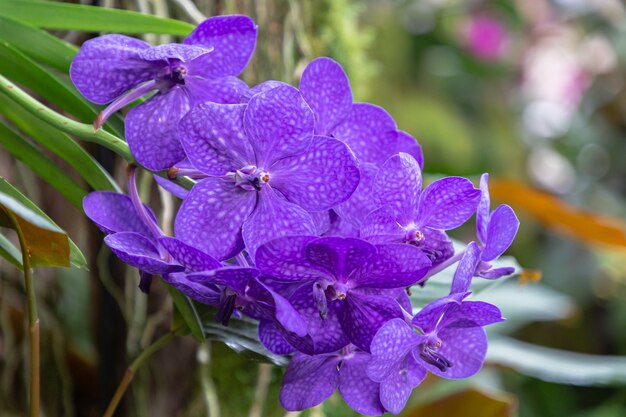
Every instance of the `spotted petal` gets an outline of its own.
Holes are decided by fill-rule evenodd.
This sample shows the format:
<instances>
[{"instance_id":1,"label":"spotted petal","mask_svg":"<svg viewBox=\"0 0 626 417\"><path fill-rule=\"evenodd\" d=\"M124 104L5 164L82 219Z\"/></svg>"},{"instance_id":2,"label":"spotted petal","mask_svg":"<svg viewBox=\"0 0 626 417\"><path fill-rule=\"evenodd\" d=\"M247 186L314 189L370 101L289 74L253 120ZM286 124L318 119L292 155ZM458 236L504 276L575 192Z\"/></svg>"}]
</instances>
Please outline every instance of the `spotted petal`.
<instances>
[{"instance_id":1,"label":"spotted petal","mask_svg":"<svg viewBox=\"0 0 626 417\"><path fill-rule=\"evenodd\" d=\"M163 246L177 262L184 266L188 271L208 271L221 267L222 265L218 260L192 246L189 245L178 239L167 236L163 236L159 239L159 243Z\"/></svg>"},{"instance_id":2,"label":"spotted petal","mask_svg":"<svg viewBox=\"0 0 626 417\"><path fill-rule=\"evenodd\" d=\"M126 263L139 269L145 272L158 275L169 272L179 271L183 269L180 265L162 260L158 250L150 240L140 234L133 232L120 232L106 236L104 241L119 258Z\"/></svg>"},{"instance_id":3,"label":"spotted petal","mask_svg":"<svg viewBox=\"0 0 626 417\"><path fill-rule=\"evenodd\" d=\"M477 210L476 217L477 234L480 242L484 245L487 241L487 229L489 224L490 212L490 198L488 184L489 174L483 173L480 179L480 187L481 195Z\"/></svg>"},{"instance_id":4,"label":"spotted petal","mask_svg":"<svg viewBox=\"0 0 626 417\"><path fill-rule=\"evenodd\" d=\"M248 252L253 259L257 248L261 245L271 240L279 237L295 235L312 235L316 233L315 225L309 214L304 210L298 206L283 199L277 195L275 191L268 186L264 186L258 194L259 195L258 202L252 213L243 224L243 238Z\"/></svg>"},{"instance_id":5,"label":"spotted petal","mask_svg":"<svg viewBox=\"0 0 626 417\"><path fill-rule=\"evenodd\" d=\"M403 319L398 318L390 320L379 329L371 343L370 348L372 357L367 372L368 376L374 381L381 382L390 377L396 366L400 364L409 352L422 341L423 337L415 333L411 328Z\"/></svg>"},{"instance_id":6,"label":"spotted petal","mask_svg":"<svg viewBox=\"0 0 626 417\"><path fill-rule=\"evenodd\" d=\"M136 232L145 236L152 236L151 231L144 223L137 213L130 198L123 194L113 192L101 191L97 191L89 194L83 199L83 208L86 214L103 232L108 234L118 232ZM148 207L144 205L146 211L152 220L156 223L156 219L152 211Z\"/></svg>"},{"instance_id":7,"label":"spotted petal","mask_svg":"<svg viewBox=\"0 0 626 417\"><path fill-rule=\"evenodd\" d=\"M300 154L307 149L313 137L314 121L314 114L297 89L289 86L280 86L273 89L257 94L251 98L244 115L244 126L257 157L257 165L267 169L273 162L288 156Z\"/></svg>"},{"instance_id":8,"label":"spotted petal","mask_svg":"<svg viewBox=\"0 0 626 417\"><path fill-rule=\"evenodd\" d=\"M287 368L282 384L280 395L280 401L283 407L289 411L298 411L313 407L319 404L328 398L337 389L339 382L339 374L337 370L337 365L340 359L336 356L326 355L309 356L302 354L296 354L292 359Z\"/></svg>"},{"instance_id":9,"label":"spotted petal","mask_svg":"<svg viewBox=\"0 0 626 417\"><path fill-rule=\"evenodd\" d=\"M354 271L358 269L370 258L376 254L376 250L374 246L363 240L354 238L328 237L322 237L307 244L305 250L306 259L309 263L314 265L327 271L337 280L345 281L351 276Z\"/></svg>"},{"instance_id":10,"label":"spotted petal","mask_svg":"<svg viewBox=\"0 0 626 417\"><path fill-rule=\"evenodd\" d=\"M238 15L218 16L210 18L201 23L183 42L188 45L198 45L206 47L213 47L214 51L209 55L193 61L194 67L202 68L201 73L204 77L211 78L232 75L237 75L243 71L253 52L256 44L257 28L253 20L246 16Z\"/></svg>"},{"instance_id":11,"label":"spotted petal","mask_svg":"<svg viewBox=\"0 0 626 417\"><path fill-rule=\"evenodd\" d=\"M376 333L384 324L390 320L403 317L402 311L397 301L390 297L386 296L365 295L352 291L347 295L342 313L340 318L342 327L346 335L352 344L367 352L370 352L370 345Z\"/></svg>"},{"instance_id":12,"label":"spotted petal","mask_svg":"<svg viewBox=\"0 0 626 417\"><path fill-rule=\"evenodd\" d=\"M479 327L505 321L499 308L494 305L485 302L475 301L464 301L450 313L446 314L439 325L439 328L450 327L460 328Z\"/></svg>"},{"instance_id":13,"label":"spotted petal","mask_svg":"<svg viewBox=\"0 0 626 417\"><path fill-rule=\"evenodd\" d=\"M295 350L287 341L282 334L271 321L263 320L259 322L258 334L259 340L269 352L279 355L286 355L294 352Z\"/></svg>"},{"instance_id":14,"label":"spotted petal","mask_svg":"<svg viewBox=\"0 0 626 417\"><path fill-rule=\"evenodd\" d=\"M359 183L360 173L354 156L343 142L330 138L321 136L315 136L307 150L299 155L285 158L277 162L270 168L271 182L274 188L278 189L288 200L297 204L306 210L313 211L327 210L347 200L355 190Z\"/></svg>"},{"instance_id":15,"label":"spotted petal","mask_svg":"<svg viewBox=\"0 0 626 417\"><path fill-rule=\"evenodd\" d=\"M176 237L221 260L230 258L244 249L241 237L241 227L243 223L253 210L256 203L256 193L245 191L237 187L231 182L218 178L206 178L195 185L188 196L183 202L175 220L175 231Z\"/></svg>"},{"instance_id":16,"label":"spotted petal","mask_svg":"<svg viewBox=\"0 0 626 417\"><path fill-rule=\"evenodd\" d=\"M481 259L482 261L487 262L493 261L503 254L513 241L518 230L519 226L519 222L512 208L507 205L500 205L491 215L487 231L487 237Z\"/></svg>"},{"instance_id":17,"label":"spotted petal","mask_svg":"<svg viewBox=\"0 0 626 417\"><path fill-rule=\"evenodd\" d=\"M343 360L339 373L339 391L346 402L352 408L359 413L371 416L376 416L381 415L386 411L379 400L380 392L380 385L368 378L366 371L371 356L366 353L360 352L356 352L350 357Z\"/></svg>"},{"instance_id":18,"label":"spotted petal","mask_svg":"<svg viewBox=\"0 0 626 417\"><path fill-rule=\"evenodd\" d=\"M464 293L469 290L471 282L476 270L481 254L480 250L475 242L470 242L465 251L455 271L451 288L451 294L458 293Z\"/></svg>"},{"instance_id":19,"label":"spotted petal","mask_svg":"<svg viewBox=\"0 0 626 417\"><path fill-rule=\"evenodd\" d=\"M385 243L404 242L406 239L406 232L401 224L397 220L396 216L392 208L386 205L372 212L366 217L360 230L361 237L373 243Z\"/></svg>"},{"instance_id":20,"label":"spotted petal","mask_svg":"<svg viewBox=\"0 0 626 417\"><path fill-rule=\"evenodd\" d=\"M396 136L396 153L402 152L407 153L414 157L421 169L423 169L424 163L424 158L422 148L418 141L408 133L404 131L399 130L395 132Z\"/></svg>"},{"instance_id":21,"label":"spotted petal","mask_svg":"<svg viewBox=\"0 0 626 417\"><path fill-rule=\"evenodd\" d=\"M462 379L473 375L479 371L485 359L487 348L487 335L482 327L461 328L449 327L445 327L438 332L438 336L444 344L438 349L437 353L446 358L452 365L448 370L442 371L438 368L424 361L420 361L420 365L427 369L432 373L444 378L451 379Z\"/></svg>"},{"instance_id":22,"label":"spotted petal","mask_svg":"<svg viewBox=\"0 0 626 417\"><path fill-rule=\"evenodd\" d=\"M337 124L350 113L352 102L352 96L348 78L340 65L332 59L325 57L321 57L310 62L303 72L299 88L305 99L315 113L315 133L322 135L328 135Z\"/></svg>"},{"instance_id":23,"label":"spotted petal","mask_svg":"<svg viewBox=\"0 0 626 417\"><path fill-rule=\"evenodd\" d=\"M405 365L394 367L392 373L385 381L381 382L380 387L381 394L380 397L381 402L385 409L394 414L400 413L404 408L413 389L419 385L426 377L426 370L422 367L409 355Z\"/></svg>"},{"instance_id":24,"label":"spotted petal","mask_svg":"<svg viewBox=\"0 0 626 417\"><path fill-rule=\"evenodd\" d=\"M334 207L335 212L344 221L349 223L349 225L357 229L361 228L366 217L373 211L380 207L380 202L378 197L374 190L375 179L378 172L376 165L369 163L364 163L359 165L360 175L360 180L358 186L349 198L344 202Z\"/></svg>"},{"instance_id":25,"label":"spotted petal","mask_svg":"<svg viewBox=\"0 0 626 417\"><path fill-rule=\"evenodd\" d=\"M209 48L200 46L188 45L173 43L151 46L150 48L141 50L139 53L140 58L147 61L163 61L165 65L169 65L170 60L178 60L183 62L187 62L206 54L212 53L213 48Z\"/></svg>"},{"instance_id":26,"label":"spotted petal","mask_svg":"<svg viewBox=\"0 0 626 417\"><path fill-rule=\"evenodd\" d=\"M228 172L233 172L254 162L254 154L243 130L243 115L246 105L238 104L229 104L205 103L196 106L183 117L178 127L178 133L184 149L194 167L209 175L219 176L224 175Z\"/></svg>"},{"instance_id":27,"label":"spotted petal","mask_svg":"<svg viewBox=\"0 0 626 417\"><path fill-rule=\"evenodd\" d=\"M125 119L125 132L129 147L135 158L140 164L151 170L158 170L167 169L183 159L186 155L178 138L177 129L177 124L190 108L189 99L183 88L175 87L164 93L158 93L149 99L131 109Z\"/></svg>"},{"instance_id":28,"label":"spotted petal","mask_svg":"<svg viewBox=\"0 0 626 417\"><path fill-rule=\"evenodd\" d=\"M351 276L350 281L352 284L353 288L365 287L374 288L401 288L410 286L416 283L425 276L431 266L431 263L427 256L418 248L412 245L396 243L376 245L377 254L374 256L369 257L361 266L358 271Z\"/></svg>"},{"instance_id":29,"label":"spotted petal","mask_svg":"<svg viewBox=\"0 0 626 417\"><path fill-rule=\"evenodd\" d=\"M465 178L459 177L448 177L436 181L429 185L423 192L420 200L419 211L417 222L419 226L428 226L437 229L450 230L458 227L464 223L475 213L480 197L480 191L474 188L471 182Z\"/></svg>"},{"instance_id":30,"label":"spotted petal","mask_svg":"<svg viewBox=\"0 0 626 417\"><path fill-rule=\"evenodd\" d=\"M319 278L323 273L319 268L312 264L306 259L305 252L305 248L308 243L317 239L315 236L288 236L274 239L260 246L256 253L255 264L263 273L270 276L275 279L283 281L311 281Z\"/></svg>"},{"instance_id":31,"label":"spotted petal","mask_svg":"<svg viewBox=\"0 0 626 417\"><path fill-rule=\"evenodd\" d=\"M212 102L226 104L235 104L240 102L242 96L247 92L248 88L247 84L238 78L231 76L216 78L201 78L187 77L186 82L186 87L191 97L192 105L199 104L206 102Z\"/></svg>"},{"instance_id":32,"label":"spotted petal","mask_svg":"<svg viewBox=\"0 0 626 417\"><path fill-rule=\"evenodd\" d=\"M382 204L388 204L393 210L396 216L401 223L405 225L416 219L422 184L421 170L419 165L415 159L410 155L406 153L400 153L389 158L382 166L377 176L375 189Z\"/></svg>"},{"instance_id":33,"label":"spotted petal","mask_svg":"<svg viewBox=\"0 0 626 417\"><path fill-rule=\"evenodd\" d=\"M145 50L151 48L150 44L135 38L114 34L97 37L85 42L73 60L70 69L70 76L74 84L81 94L91 101L98 104L105 104L113 100L125 92L153 78L158 72L160 65L150 63L140 59L140 53Z\"/></svg>"},{"instance_id":34,"label":"spotted petal","mask_svg":"<svg viewBox=\"0 0 626 417\"><path fill-rule=\"evenodd\" d=\"M366 103L354 103L348 116L332 131L332 135L336 138L346 143L352 150L360 161L373 163L380 166L394 152L395 137L388 134L390 132L395 131L397 127L394 121L388 113L381 107Z\"/></svg>"}]
</instances>

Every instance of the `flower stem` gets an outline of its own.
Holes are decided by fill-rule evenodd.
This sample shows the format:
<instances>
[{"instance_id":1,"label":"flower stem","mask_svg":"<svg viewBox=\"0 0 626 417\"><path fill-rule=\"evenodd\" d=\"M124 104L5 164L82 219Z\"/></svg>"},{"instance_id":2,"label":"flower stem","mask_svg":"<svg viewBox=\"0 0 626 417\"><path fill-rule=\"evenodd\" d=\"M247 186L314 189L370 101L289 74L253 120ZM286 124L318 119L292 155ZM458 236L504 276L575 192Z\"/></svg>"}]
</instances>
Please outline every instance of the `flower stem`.
<instances>
[{"instance_id":1,"label":"flower stem","mask_svg":"<svg viewBox=\"0 0 626 417\"><path fill-rule=\"evenodd\" d=\"M465 253L465 249L464 249L433 268L422 278L420 282L424 282L433 276L446 269L461 259Z\"/></svg>"},{"instance_id":2,"label":"flower stem","mask_svg":"<svg viewBox=\"0 0 626 417\"><path fill-rule=\"evenodd\" d=\"M40 329L37 311L36 299L29 249L21 227L15 227L17 233L22 254L22 261L26 295L29 326L30 374L30 417L39 417L40 413Z\"/></svg>"},{"instance_id":3,"label":"flower stem","mask_svg":"<svg viewBox=\"0 0 626 417\"><path fill-rule=\"evenodd\" d=\"M94 131L93 125L81 123L66 117L44 105L2 75L0 75L0 92L6 95L29 112L43 121L60 130L68 134L73 135L85 141L96 143L105 147L117 154L130 163L136 163L136 162L126 142L122 139L106 131L102 130ZM173 181L189 190L196 183L190 179L184 177L180 177ZM156 173L164 178L168 178L166 171Z\"/></svg>"},{"instance_id":4,"label":"flower stem","mask_svg":"<svg viewBox=\"0 0 626 417\"><path fill-rule=\"evenodd\" d=\"M172 330L160 338L142 352L131 364L126 370L124 375L105 412L102 417L112 417L120 401L133 378L136 371L140 368L142 364L171 340L180 333L185 327L185 325L175 330Z\"/></svg>"}]
</instances>

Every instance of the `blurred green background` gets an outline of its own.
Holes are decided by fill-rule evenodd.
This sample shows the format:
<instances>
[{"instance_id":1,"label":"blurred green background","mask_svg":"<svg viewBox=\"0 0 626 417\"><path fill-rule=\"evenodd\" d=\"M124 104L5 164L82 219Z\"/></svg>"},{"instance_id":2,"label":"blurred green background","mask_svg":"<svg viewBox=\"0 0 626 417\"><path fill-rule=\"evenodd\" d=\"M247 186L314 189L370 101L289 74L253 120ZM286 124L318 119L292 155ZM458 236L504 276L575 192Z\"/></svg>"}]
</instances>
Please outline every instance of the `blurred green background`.
<instances>
[{"instance_id":1,"label":"blurred green background","mask_svg":"<svg viewBox=\"0 0 626 417\"><path fill-rule=\"evenodd\" d=\"M402 129L417 137L424 149L427 179L443 175L465 175L476 181L482 172L491 173L492 199L513 205L522 223L518 237L510 251L525 271L502 284L486 290L478 297L499 304L510 321L490 329L493 342L485 369L468 381L452 382L429 378L415 392L403 416L625 417L626 413L626 204L626 8L621 0L467 0L361 1L347 0L97 0L72 3L139 11L196 23L207 15L238 13L252 15L259 27L257 50L243 77L250 85L272 78L296 84L305 65L314 57L327 55L342 63L350 78L356 100L376 103L389 111ZM46 416L100 416L129 362L169 327L172 307L163 285L156 284L149 298L137 291L137 271L124 269L102 245L102 237L77 209L10 152L6 144L0 148L0 175L16 186L67 231L89 259L90 271L75 269L39 269L35 275L42 328L42 401ZM297 416L281 409L277 397L283 370L215 341L199 345L188 336L172 341L138 372L116 416ZM23 416L27 401L27 334L22 277L13 266L0 258L0 415ZM110 152L88 143L85 147L123 184L125 163ZM320 407L300 414L307 417L356 416L336 395ZM49 32L75 45L99 34L99 30L65 30L56 25ZM17 126L14 107L0 96L0 118L29 138L29 126ZM144 175L144 198L162 210L168 208ZM0 0L0 16L15 17L18 1ZM176 41L175 35L136 35L155 43ZM453 234L462 241L472 239L473 224ZM45 150L43 155L70 172L66 163Z\"/></svg>"}]
</instances>

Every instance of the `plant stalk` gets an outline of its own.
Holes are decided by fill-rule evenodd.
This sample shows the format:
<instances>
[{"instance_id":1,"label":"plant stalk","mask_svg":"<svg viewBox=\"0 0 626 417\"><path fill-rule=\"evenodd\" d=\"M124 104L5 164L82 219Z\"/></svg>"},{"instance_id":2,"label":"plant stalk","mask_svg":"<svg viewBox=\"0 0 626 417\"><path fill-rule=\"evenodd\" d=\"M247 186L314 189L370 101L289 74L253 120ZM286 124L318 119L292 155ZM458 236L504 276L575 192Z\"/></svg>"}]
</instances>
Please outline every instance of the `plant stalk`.
<instances>
[{"instance_id":1,"label":"plant stalk","mask_svg":"<svg viewBox=\"0 0 626 417\"><path fill-rule=\"evenodd\" d=\"M112 417L129 385L130 385L136 371L141 367L143 363L181 332L184 326L176 330L172 330L161 337L142 352L131 364L126 370L124 375L105 411L102 417Z\"/></svg>"}]
</instances>

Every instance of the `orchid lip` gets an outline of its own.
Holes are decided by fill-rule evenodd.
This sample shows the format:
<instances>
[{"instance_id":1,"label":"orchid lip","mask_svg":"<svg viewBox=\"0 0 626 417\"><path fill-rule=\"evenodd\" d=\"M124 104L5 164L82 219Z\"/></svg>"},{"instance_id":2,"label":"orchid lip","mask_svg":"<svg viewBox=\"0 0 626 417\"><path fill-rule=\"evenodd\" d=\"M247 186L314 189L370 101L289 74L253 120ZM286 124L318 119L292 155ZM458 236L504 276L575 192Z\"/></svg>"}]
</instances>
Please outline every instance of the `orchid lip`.
<instances>
[{"instance_id":1,"label":"orchid lip","mask_svg":"<svg viewBox=\"0 0 626 417\"><path fill-rule=\"evenodd\" d=\"M238 169L235 173L231 172L227 174L227 177L231 178L235 181L235 185L249 191L260 191L265 184L269 183L271 177L270 173L253 165L248 165Z\"/></svg>"},{"instance_id":2,"label":"orchid lip","mask_svg":"<svg viewBox=\"0 0 626 417\"><path fill-rule=\"evenodd\" d=\"M424 343L419 346L419 357L427 363L436 367L441 371L445 372L452 367L452 363L442 355L436 351L441 345L441 341L437 341L437 342L432 348L429 343Z\"/></svg>"}]
</instances>

